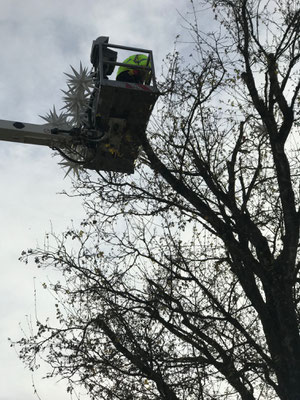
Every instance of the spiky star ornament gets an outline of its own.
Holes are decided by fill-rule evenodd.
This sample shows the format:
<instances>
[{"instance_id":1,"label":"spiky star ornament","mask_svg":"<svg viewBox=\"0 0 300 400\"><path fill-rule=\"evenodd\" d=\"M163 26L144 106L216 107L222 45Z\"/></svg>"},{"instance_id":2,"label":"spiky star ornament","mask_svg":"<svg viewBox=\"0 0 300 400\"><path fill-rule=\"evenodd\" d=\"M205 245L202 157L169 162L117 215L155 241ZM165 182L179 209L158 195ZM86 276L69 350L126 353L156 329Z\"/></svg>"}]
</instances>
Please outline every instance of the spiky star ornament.
<instances>
[{"instance_id":1,"label":"spiky star ornament","mask_svg":"<svg viewBox=\"0 0 300 400\"><path fill-rule=\"evenodd\" d=\"M80 63L79 71L77 71L71 66L73 74L64 73L68 78L67 83L68 89L67 91L63 90L64 95L63 99L65 103L64 109L68 112L71 118L74 125L78 126L82 125L85 112L88 107L89 99L92 92L94 88L93 76L91 72L87 68L83 68L81 61Z\"/></svg>"},{"instance_id":2,"label":"spiky star ornament","mask_svg":"<svg viewBox=\"0 0 300 400\"><path fill-rule=\"evenodd\" d=\"M70 174L71 173L72 173L74 177L79 178L80 171L82 170L82 167L80 163L73 162L65 158L64 157L62 161L58 163L66 172L64 178ZM73 146L73 148L70 148L69 151L65 150L66 153L70 153L68 155L77 161L81 161L83 157L84 156L82 155L86 153L86 149L82 146Z\"/></svg>"},{"instance_id":3,"label":"spiky star ornament","mask_svg":"<svg viewBox=\"0 0 300 400\"><path fill-rule=\"evenodd\" d=\"M69 74L67 73L63 73L69 78L67 81L68 86L73 90L73 89L91 93L94 87L93 81L93 77L91 73L87 68L83 68L81 61L80 64L80 69L78 73L72 66L70 66L74 74L74 75Z\"/></svg>"},{"instance_id":4,"label":"spiky star ornament","mask_svg":"<svg viewBox=\"0 0 300 400\"><path fill-rule=\"evenodd\" d=\"M77 71L70 65L73 74L65 73L68 78L67 81L68 90L61 90L64 94L63 100L65 104L62 108L62 110L67 110L58 115L54 105L53 108L46 116L40 116L52 127L64 129L70 129L73 127L81 127L84 123L84 119L89 103L89 99L94 89L93 75L87 68L83 68L80 61L79 71ZM80 161L84 160L87 156L88 149L83 146L75 145L71 145L69 149L64 149L65 154L72 159ZM80 163L73 162L65 158L58 164L67 169L66 176L72 172L78 178L81 167Z\"/></svg>"},{"instance_id":5,"label":"spiky star ornament","mask_svg":"<svg viewBox=\"0 0 300 400\"><path fill-rule=\"evenodd\" d=\"M63 99L66 105L62 108L66 109L67 114L70 116L72 123L76 126L82 125L85 112L88 107L88 101L89 97L88 94L83 91L70 88L68 91L61 90L65 95Z\"/></svg>"},{"instance_id":6,"label":"spiky star ornament","mask_svg":"<svg viewBox=\"0 0 300 400\"><path fill-rule=\"evenodd\" d=\"M39 116L43 119L52 127L54 128L69 129L72 127L69 121L68 120L68 116L66 113L62 112L58 115L55 108L55 105L53 105L53 110L49 110L48 114L44 116Z\"/></svg>"}]
</instances>

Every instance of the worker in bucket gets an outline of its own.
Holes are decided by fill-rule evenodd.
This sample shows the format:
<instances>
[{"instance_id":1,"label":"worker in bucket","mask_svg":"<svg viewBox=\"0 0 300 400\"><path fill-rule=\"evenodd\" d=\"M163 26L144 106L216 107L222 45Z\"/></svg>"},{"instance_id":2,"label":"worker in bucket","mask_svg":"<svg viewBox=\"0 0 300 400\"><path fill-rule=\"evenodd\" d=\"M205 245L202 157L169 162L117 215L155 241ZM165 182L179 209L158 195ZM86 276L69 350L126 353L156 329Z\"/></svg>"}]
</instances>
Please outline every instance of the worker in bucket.
<instances>
[{"instance_id":1,"label":"worker in bucket","mask_svg":"<svg viewBox=\"0 0 300 400\"><path fill-rule=\"evenodd\" d=\"M134 69L134 66L146 67L150 65L149 61L147 56L143 54L136 54L129 57L123 61L124 64L128 64L133 65L133 68L125 66L120 66L117 72L116 80L118 81L134 83L142 84L146 82L149 78L149 70L138 69Z\"/></svg>"}]
</instances>

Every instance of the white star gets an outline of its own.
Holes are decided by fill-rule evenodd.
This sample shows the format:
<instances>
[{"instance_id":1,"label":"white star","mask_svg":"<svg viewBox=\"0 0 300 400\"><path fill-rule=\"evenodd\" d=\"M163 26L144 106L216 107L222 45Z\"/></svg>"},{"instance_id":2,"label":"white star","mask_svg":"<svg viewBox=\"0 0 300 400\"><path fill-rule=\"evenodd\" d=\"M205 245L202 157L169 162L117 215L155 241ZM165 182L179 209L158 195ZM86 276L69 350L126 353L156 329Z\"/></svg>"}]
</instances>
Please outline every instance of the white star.
<instances>
[{"instance_id":1,"label":"white star","mask_svg":"<svg viewBox=\"0 0 300 400\"><path fill-rule=\"evenodd\" d=\"M41 116L47 123L56 128L66 129L70 129L73 127L81 127L86 119L86 111L89 106L89 99L94 89L94 81L92 73L88 71L88 69L82 67L81 61L80 63L79 71L77 71L71 66L73 74L64 73L68 77L67 82L67 90L61 90L64 94L63 100L65 104L62 108L66 112L62 112L58 115L54 105L53 108L46 116ZM90 149L85 146L76 144L75 143L62 150L62 153L59 153L60 156L67 155L59 164L65 169L67 169L65 176L69 175L72 171L75 177L79 177L79 173L83 168L81 162L87 160L91 157Z\"/></svg>"},{"instance_id":2,"label":"white star","mask_svg":"<svg viewBox=\"0 0 300 400\"><path fill-rule=\"evenodd\" d=\"M88 94L82 91L76 91L70 88L68 91L61 90L65 95L63 98L65 105L62 109L66 109L69 116L71 117L73 122L78 126L82 124L83 117L88 107L89 99Z\"/></svg>"},{"instance_id":3,"label":"white star","mask_svg":"<svg viewBox=\"0 0 300 400\"><path fill-rule=\"evenodd\" d=\"M82 161L86 161L90 159L92 154L89 149L85 146L80 145L76 144L73 144L67 148L63 149L63 153L65 153L70 159L65 158L58 164L61 165L63 169L67 169L65 176L65 177L73 173L74 177L80 178L79 177L79 173L83 170ZM73 160L75 161L70 161Z\"/></svg>"},{"instance_id":4,"label":"white star","mask_svg":"<svg viewBox=\"0 0 300 400\"><path fill-rule=\"evenodd\" d=\"M87 107L88 109L89 98L94 88L93 76L90 71L89 73L87 68L83 68L80 61L80 68L78 73L71 65L72 72L73 70L73 75L65 73L65 75L69 78L67 81L68 91L62 90L65 95L63 98L65 105L62 109L66 109L73 122L77 127L83 124L84 117Z\"/></svg>"},{"instance_id":5,"label":"white star","mask_svg":"<svg viewBox=\"0 0 300 400\"><path fill-rule=\"evenodd\" d=\"M53 106L53 110L49 110L49 113L44 116L39 116L43 119L50 125L54 128L69 129L71 128L70 124L68 120L68 116L66 113L62 112L58 115L56 111L55 106Z\"/></svg>"},{"instance_id":6,"label":"white star","mask_svg":"<svg viewBox=\"0 0 300 400\"><path fill-rule=\"evenodd\" d=\"M63 159L65 160L58 163L66 172L64 178L65 178L72 173L75 178L79 178L80 171L82 170L82 166L79 164Z\"/></svg>"},{"instance_id":7,"label":"white star","mask_svg":"<svg viewBox=\"0 0 300 400\"><path fill-rule=\"evenodd\" d=\"M91 93L94 87L93 75L87 68L83 68L81 61L80 64L80 69L78 73L72 66L70 66L74 74L75 75L73 75L66 73L64 74L70 78L67 81L68 86L72 89L70 90L81 91Z\"/></svg>"}]
</instances>

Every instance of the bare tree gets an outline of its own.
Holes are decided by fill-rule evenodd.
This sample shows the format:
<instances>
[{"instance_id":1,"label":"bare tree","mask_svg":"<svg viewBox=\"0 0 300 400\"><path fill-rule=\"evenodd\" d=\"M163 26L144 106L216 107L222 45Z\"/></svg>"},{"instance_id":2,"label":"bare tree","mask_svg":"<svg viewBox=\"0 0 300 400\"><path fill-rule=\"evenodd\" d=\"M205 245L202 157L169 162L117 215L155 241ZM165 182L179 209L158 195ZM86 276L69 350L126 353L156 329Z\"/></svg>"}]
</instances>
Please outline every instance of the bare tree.
<instances>
[{"instance_id":1,"label":"bare tree","mask_svg":"<svg viewBox=\"0 0 300 400\"><path fill-rule=\"evenodd\" d=\"M33 255L38 266L61 269L64 280L50 286L57 299L57 324L37 321L37 330L18 342L22 359L34 369L38 355L53 367L49 376L58 375L70 381L70 391L75 383L83 385L94 399L241 399L245 400L264 399L300 400L299 281L299 193L298 189L299 163L297 131L299 127L299 104L300 10L296 1L216 0L191 3L193 13L185 21L189 36L182 55L176 51L165 60L167 71L161 85L161 101L147 132L141 138L142 151L133 176L115 174L83 175L75 184L77 193L83 196L88 216L79 229L71 228L60 236L54 236L56 243L22 255L25 262ZM212 32L204 32L199 25L204 7L206 17L212 17Z\"/></svg>"}]
</instances>

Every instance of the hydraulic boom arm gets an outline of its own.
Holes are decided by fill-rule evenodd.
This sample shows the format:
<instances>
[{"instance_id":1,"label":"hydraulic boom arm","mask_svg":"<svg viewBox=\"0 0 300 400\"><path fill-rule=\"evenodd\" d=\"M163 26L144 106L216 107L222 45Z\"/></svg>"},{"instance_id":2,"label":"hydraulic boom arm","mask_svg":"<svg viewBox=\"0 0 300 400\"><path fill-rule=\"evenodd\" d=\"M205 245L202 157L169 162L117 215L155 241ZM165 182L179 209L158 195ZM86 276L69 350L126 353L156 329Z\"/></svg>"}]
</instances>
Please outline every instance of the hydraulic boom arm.
<instances>
[{"instance_id":1,"label":"hydraulic boom arm","mask_svg":"<svg viewBox=\"0 0 300 400\"><path fill-rule=\"evenodd\" d=\"M72 140L72 136L70 134L59 131L56 135L51 132L51 127L47 124L42 125L19 122L3 120L0 120L0 140L20 143L24 143L48 146L48 147L53 148L60 148L64 147L69 144Z\"/></svg>"}]
</instances>

